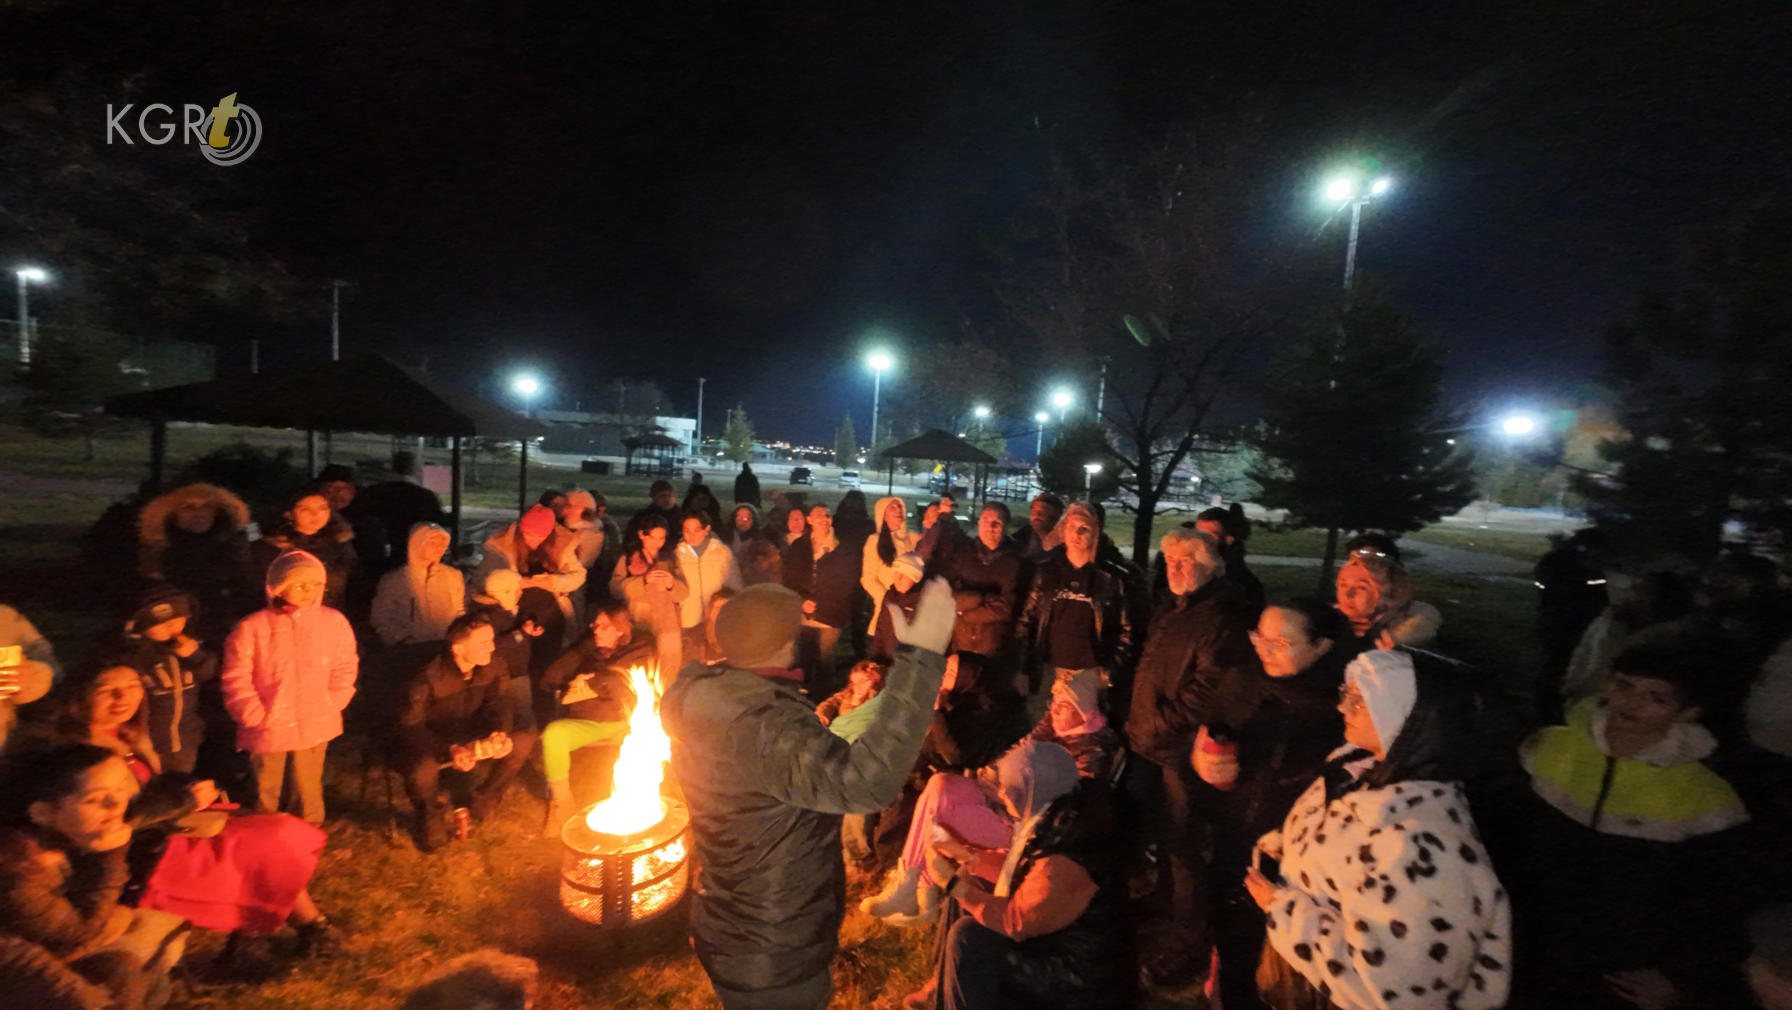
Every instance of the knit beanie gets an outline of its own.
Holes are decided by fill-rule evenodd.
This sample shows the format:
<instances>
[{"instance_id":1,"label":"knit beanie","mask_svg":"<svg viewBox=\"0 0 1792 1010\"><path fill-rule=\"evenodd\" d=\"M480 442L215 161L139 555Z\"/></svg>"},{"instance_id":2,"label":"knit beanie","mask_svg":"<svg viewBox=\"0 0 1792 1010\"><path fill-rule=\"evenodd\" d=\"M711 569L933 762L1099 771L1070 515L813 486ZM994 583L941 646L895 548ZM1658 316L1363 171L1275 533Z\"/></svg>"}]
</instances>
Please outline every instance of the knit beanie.
<instances>
[{"instance_id":1,"label":"knit beanie","mask_svg":"<svg viewBox=\"0 0 1792 1010\"><path fill-rule=\"evenodd\" d=\"M147 589L138 599L126 623L126 636L139 636L154 626L182 617L191 619L194 615L195 603L193 597L167 582L157 582Z\"/></svg>"},{"instance_id":2,"label":"knit beanie","mask_svg":"<svg viewBox=\"0 0 1792 1010\"><path fill-rule=\"evenodd\" d=\"M518 524L519 529L527 538L545 538L552 532L556 524L556 519L553 511L542 505L537 504L530 507L520 518Z\"/></svg>"},{"instance_id":3,"label":"knit beanie","mask_svg":"<svg viewBox=\"0 0 1792 1010\"><path fill-rule=\"evenodd\" d=\"M317 568L319 580L326 578L324 565L314 554L301 550L289 550L277 556L270 564L265 579L265 586L270 596L277 596L286 583L296 576L302 569Z\"/></svg>"},{"instance_id":4,"label":"knit beanie","mask_svg":"<svg viewBox=\"0 0 1792 1010\"><path fill-rule=\"evenodd\" d=\"M925 562L919 553L907 552L897 557L892 564L892 568L896 574L905 575L918 582L922 579L925 569Z\"/></svg>"},{"instance_id":5,"label":"knit beanie","mask_svg":"<svg viewBox=\"0 0 1792 1010\"><path fill-rule=\"evenodd\" d=\"M802 620L802 598L790 589L774 583L762 583L743 590L724 605L715 622L715 638L729 665L748 669L770 665L777 661L781 650L796 639Z\"/></svg>"},{"instance_id":6,"label":"knit beanie","mask_svg":"<svg viewBox=\"0 0 1792 1010\"><path fill-rule=\"evenodd\" d=\"M522 590L521 577L516 571L506 568L499 568L488 573L483 584L483 591L486 596L499 601L515 600Z\"/></svg>"},{"instance_id":7,"label":"knit beanie","mask_svg":"<svg viewBox=\"0 0 1792 1010\"><path fill-rule=\"evenodd\" d=\"M1345 672L1346 683L1354 686L1363 699L1384 752L1390 750L1411 713L1417 698L1417 683L1412 655L1404 651L1376 649L1363 653L1347 665Z\"/></svg>"}]
</instances>

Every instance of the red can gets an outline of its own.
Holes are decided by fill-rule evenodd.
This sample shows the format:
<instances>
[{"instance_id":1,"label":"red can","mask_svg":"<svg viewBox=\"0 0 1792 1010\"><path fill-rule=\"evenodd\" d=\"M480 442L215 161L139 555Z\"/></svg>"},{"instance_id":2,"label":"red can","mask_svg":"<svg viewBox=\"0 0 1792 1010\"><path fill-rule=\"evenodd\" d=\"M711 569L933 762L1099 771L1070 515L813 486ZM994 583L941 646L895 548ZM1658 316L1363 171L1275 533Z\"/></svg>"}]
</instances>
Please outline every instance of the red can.
<instances>
[{"instance_id":1,"label":"red can","mask_svg":"<svg viewBox=\"0 0 1792 1010\"><path fill-rule=\"evenodd\" d=\"M457 840L465 840L470 837L471 829L471 822L470 809L466 807L455 807L452 812L452 835Z\"/></svg>"}]
</instances>

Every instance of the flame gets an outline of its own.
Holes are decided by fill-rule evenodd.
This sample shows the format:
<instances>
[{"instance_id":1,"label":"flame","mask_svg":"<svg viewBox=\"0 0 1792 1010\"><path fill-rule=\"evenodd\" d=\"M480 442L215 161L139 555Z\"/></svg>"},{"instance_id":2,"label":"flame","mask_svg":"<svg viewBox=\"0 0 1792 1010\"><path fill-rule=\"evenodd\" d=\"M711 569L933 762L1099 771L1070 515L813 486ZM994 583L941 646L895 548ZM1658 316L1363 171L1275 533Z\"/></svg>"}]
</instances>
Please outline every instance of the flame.
<instances>
[{"instance_id":1,"label":"flame","mask_svg":"<svg viewBox=\"0 0 1792 1010\"><path fill-rule=\"evenodd\" d=\"M629 720L629 731L613 769L613 791L610 797L592 808L586 819L587 827L596 832L620 836L632 835L652 828L665 817L666 808L660 794L665 763L670 759L670 741L661 724L659 710L661 688L656 676L643 667L632 667L629 672L629 680L636 702Z\"/></svg>"}]
</instances>

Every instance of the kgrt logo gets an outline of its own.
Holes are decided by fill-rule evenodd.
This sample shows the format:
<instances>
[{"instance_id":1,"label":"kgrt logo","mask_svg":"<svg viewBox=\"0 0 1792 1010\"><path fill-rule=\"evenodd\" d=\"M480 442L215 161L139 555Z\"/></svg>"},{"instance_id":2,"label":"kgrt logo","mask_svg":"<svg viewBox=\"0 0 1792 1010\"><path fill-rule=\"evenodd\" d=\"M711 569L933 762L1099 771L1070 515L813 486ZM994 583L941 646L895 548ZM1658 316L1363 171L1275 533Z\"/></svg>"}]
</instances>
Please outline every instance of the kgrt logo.
<instances>
[{"instance_id":1,"label":"kgrt logo","mask_svg":"<svg viewBox=\"0 0 1792 1010\"><path fill-rule=\"evenodd\" d=\"M227 166L245 161L257 148L262 132L259 118L251 107L236 102L236 93L225 96L211 111L194 104L182 105L182 117L178 126L174 120L174 109L166 104L152 103L144 106L135 116L137 138L153 146L162 146L184 132L184 142L198 144L202 155L214 164ZM131 102L114 111L114 105L107 103L106 143L113 144L114 134L128 145L136 143L126 125L135 105Z\"/></svg>"}]
</instances>

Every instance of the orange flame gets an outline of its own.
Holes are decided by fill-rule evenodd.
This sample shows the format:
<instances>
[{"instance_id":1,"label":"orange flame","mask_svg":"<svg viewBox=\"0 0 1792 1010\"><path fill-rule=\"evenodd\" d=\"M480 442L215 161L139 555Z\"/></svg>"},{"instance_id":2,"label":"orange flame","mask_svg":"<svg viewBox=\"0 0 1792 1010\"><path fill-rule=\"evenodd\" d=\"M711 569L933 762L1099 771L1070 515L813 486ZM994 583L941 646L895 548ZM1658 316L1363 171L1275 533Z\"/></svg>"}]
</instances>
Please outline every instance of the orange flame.
<instances>
[{"instance_id":1,"label":"orange flame","mask_svg":"<svg viewBox=\"0 0 1792 1010\"><path fill-rule=\"evenodd\" d=\"M613 769L613 790L610 797L592 808L586 819L587 827L596 832L619 836L631 835L650 829L664 818L666 810L660 791L665 765L670 756L670 741L661 724L659 713L661 689L657 676L641 666L629 670L629 682L637 701L629 720L629 731Z\"/></svg>"}]
</instances>

